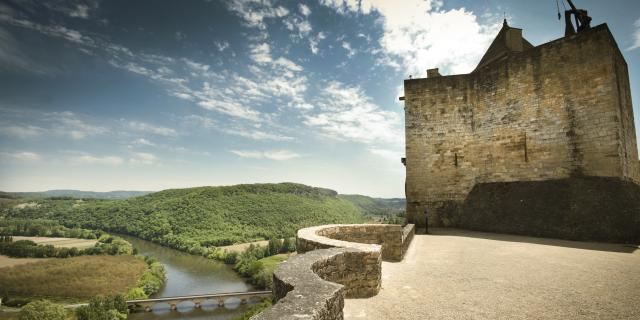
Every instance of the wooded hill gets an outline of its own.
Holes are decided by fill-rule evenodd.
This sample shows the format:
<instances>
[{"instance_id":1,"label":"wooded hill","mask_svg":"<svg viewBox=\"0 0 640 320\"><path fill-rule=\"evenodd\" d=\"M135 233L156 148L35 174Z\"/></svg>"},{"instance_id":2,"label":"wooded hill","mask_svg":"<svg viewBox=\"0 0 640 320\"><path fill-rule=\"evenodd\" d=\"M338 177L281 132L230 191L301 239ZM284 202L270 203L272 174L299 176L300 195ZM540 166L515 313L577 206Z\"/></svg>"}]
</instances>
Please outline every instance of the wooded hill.
<instances>
[{"instance_id":1,"label":"wooded hill","mask_svg":"<svg viewBox=\"0 0 640 320\"><path fill-rule=\"evenodd\" d=\"M372 220L366 213L375 214L385 211L373 204L366 206L362 205L368 197L358 196L360 204L356 205L353 201L354 196L339 196L335 191L291 183L273 184L252 184L218 187L202 187L183 189L172 189L123 200L75 199L3 199L0 208L0 215L6 218L49 219L58 221L66 226L102 230L133 235L162 244L188 251L201 247L216 246L273 238L282 238L294 236L296 230L313 225L336 223L359 223Z\"/></svg>"},{"instance_id":2,"label":"wooded hill","mask_svg":"<svg viewBox=\"0 0 640 320\"><path fill-rule=\"evenodd\" d=\"M75 190L47 190L49 191L35 192L0 192L0 198L4 197L15 198L54 198L58 197L63 198L75 198L82 199L80 198L91 199L124 199L149 194L152 192L146 191L121 191L123 190L104 192L85 191Z\"/></svg>"}]
</instances>

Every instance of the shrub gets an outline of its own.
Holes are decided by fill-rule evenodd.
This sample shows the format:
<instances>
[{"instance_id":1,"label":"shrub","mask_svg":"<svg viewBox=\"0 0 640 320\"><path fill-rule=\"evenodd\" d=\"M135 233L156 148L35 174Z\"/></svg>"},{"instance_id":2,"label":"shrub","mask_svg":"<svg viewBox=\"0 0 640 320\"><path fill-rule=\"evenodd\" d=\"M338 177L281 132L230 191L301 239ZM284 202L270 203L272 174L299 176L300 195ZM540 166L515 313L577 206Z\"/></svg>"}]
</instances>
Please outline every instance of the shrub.
<instances>
[{"instance_id":1,"label":"shrub","mask_svg":"<svg viewBox=\"0 0 640 320\"><path fill-rule=\"evenodd\" d=\"M139 287L137 287L130 289L124 296L125 300L129 300L144 299L148 297L148 296L143 289Z\"/></svg>"},{"instance_id":2,"label":"shrub","mask_svg":"<svg viewBox=\"0 0 640 320\"><path fill-rule=\"evenodd\" d=\"M296 251L296 247L295 240L291 238L285 238L280 249L280 253L294 252Z\"/></svg>"},{"instance_id":3,"label":"shrub","mask_svg":"<svg viewBox=\"0 0 640 320\"><path fill-rule=\"evenodd\" d=\"M125 298L121 295L114 295L110 296L97 296L91 299L88 306L83 306L77 309L76 310L76 316L78 320L122 320L127 319L128 310Z\"/></svg>"},{"instance_id":4,"label":"shrub","mask_svg":"<svg viewBox=\"0 0 640 320\"><path fill-rule=\"evenodd\" d=\"M19 314L19 320L66 320L66 312L63 306L51 302L47 300L38 300L30 303L23 307Z\"/></svg>"},{"instance_id":5,"label":"shrub","mask_svg":"<svg viewBox=\"0 0 640 320\"><path fill-rule=\"evenodd\" d=\"M266 298L268 299L265 299L260 303L250 307L244 314L233 318L232 320L247 320L251 318L253 316L258 314L264 310L272 305L272 299L270 298Z\"/></svg>"},{"instance_id":6,"label":"shrub","mask_svg":"<svg viewBox=\"0 0 640 320\"><path fill-rule=\"evenodd\" d=\"M224 258L224 263L227 264L236 264L238 259L238 253L236 252L227 252Z\"/></svg>"}]
</instances>

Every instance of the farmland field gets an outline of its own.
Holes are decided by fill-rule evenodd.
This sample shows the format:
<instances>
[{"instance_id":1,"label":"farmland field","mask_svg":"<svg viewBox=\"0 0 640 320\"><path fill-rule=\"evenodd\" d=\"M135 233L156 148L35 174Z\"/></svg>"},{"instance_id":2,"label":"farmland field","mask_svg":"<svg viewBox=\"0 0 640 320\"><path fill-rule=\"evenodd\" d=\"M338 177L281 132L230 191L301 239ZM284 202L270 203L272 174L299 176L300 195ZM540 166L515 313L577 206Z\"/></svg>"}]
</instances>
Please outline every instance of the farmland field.
<instances>
[{"instance_id":1,"label":"farmland field","mask_svg":"<svg viewBox=\"0 0 640 320\"><path fill-rule=\"evenodd\" d=\"M25 240L29 240L34 242L40 245L52 245L55 247L65 247L69 248L74 247L81 249L92 247L97 243L97 239L83 239L71 238L49 237L36 237L18 236L14 236L13 241Z\"/></svg>"},{"instance_id":2,"label":"farmland field","mask_svg":"<svg viewBox=\"0 0 640 320\"><path fill-rule=\"evenodd\" d=\"M44 261L19 265L0 269L0 288L5 288L9 296L42 297L50 298L54 300L61 299L70 299L85 300L96 295L123 293L135 286L137 281L147 268L146 263L141 259L128 255L110 256L106 255L98 256L84 256L62 259L48 259Z\"/></svg>"},{"instance_id":3,"label":"farmland field","mask_svg":"<svg viewBox=\"0 0 640 320\"><path fill-rule=\"evenodd\" d=\"M47 258L12 258L4 255L0 255L0 269L5 268L3 267L8 267L25 264L33 262L38 262L50 260Z\"/></svg>"}]
</instances>

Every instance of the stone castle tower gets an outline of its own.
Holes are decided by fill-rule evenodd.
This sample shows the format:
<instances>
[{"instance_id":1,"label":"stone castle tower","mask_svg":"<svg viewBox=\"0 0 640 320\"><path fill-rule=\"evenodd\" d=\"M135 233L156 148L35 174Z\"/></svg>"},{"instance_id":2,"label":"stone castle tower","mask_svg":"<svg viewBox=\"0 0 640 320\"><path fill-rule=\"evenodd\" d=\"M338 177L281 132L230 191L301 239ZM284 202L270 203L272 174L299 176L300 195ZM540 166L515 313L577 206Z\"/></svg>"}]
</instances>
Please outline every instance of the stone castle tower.
<instances>
[{"instance_id":1,"label":"stone castle tower","mask_svg":"<svg viewBox=\"0 0 640 320\"><path fill-rule=\"evenodd\" d=\"M441 76L436 69L427 70L427 78L404 80L406 132L406 181L407 215L409 222L424 226L424 210L428 210L429 226L457 226L471 229L577 239L620 241L640 238L640 172L627 65L606 23L535 47L522 37L522 30L508 26L507 20L474 71L468 74Z\"/></svg>"}]
</instances>

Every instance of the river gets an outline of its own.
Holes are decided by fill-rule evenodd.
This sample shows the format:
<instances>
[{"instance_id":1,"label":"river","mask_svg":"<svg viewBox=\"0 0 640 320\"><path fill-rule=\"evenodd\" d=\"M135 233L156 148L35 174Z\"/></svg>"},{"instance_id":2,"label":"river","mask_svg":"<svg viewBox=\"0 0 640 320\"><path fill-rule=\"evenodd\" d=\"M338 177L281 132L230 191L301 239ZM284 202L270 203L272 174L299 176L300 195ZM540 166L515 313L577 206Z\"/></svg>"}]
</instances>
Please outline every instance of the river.
<instances>
[{"instance_id":1,"label":"river","mask_svg":"<svg viewBox=\"0 0 640 320\"><path fill-rule=\"evenodd\" d=\"M165 266L167 278L164 287L152 297L165 297L213 293L250 291L255 288L248 284L227 265L219 262L158 245L148 241L129 236L119 235L131 243L137 250L139 255L152 256ZM246 310L246 306L240 305L238 300L228 304L224 307L219 307L212 301L206 301L201 309L194 309L190 303L183 303L178 306L178 311L170 311L168 305L159 305L151 312L136 312L129 315L128 319L138 320L157 319L212 319L217 320L228 319L241 314Z\"/></svg>"}]
</instances>

